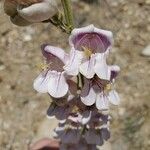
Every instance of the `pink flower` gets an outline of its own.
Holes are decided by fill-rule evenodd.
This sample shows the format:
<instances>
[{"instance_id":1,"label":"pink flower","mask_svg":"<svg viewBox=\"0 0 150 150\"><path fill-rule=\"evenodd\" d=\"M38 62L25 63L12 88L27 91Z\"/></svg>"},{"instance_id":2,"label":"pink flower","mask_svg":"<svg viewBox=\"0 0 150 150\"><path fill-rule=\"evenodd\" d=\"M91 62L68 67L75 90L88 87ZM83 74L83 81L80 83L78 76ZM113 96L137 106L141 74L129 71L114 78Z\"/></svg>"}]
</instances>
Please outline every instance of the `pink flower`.
<instances>
[{"instance_id":1,"label":"pink flower","mask_svg":"<svg viewBox=\"0 0 150 150\"><path fill-rule=\"evenodd\" d=\"M59 98L65 96L67 93L69 89L68 83L67 82L67 78L69 78L66 74L63 68L65 66L68 55L61 49L60 48L47 45L44 45L42 48L43 55L46 59L47 66L46 67L42 72L34 81L34 89L41 93L46 93L48 92L51 96L55 98Z\"/></svg>"},{"instance_id":2,"label":"pink flower","mask_svg":"<svg viewBox=\"0 0 150 150\"><path fill-rule=\"evenodd\" d=\"M110 74L111 80L104 80L100 79L96 76L93 77L95 78L89 79L85 79L84 83L85 83L83 88L81 92L81 100L85 105L90 106L96 103L96 105L97 109L102 110L108 110L109 108L109 102L115 105L118 105L120 101L120 99L117 92L115 90L113 85L114 81L114 77L116 77L116 73L117 75L120 69L118 66L112 66L110 67L111 71L111 76Z\"/></svg>"},{"instance_id":3,"label":"pink flower","mask_svg":"<svg viewBox=\"0 0 150 150\"><path fill-rule=\"evenodd\" d=\"M109 31L104 30L100 29L97 28L92 25L89 25L89 26L77 29L74 29L71 34L69 40L70 45L72 48L72 58L68 63L66 66L65 70L68 72L74 68L76 71L76 75L77 75L79 71L82 74L87 78L89 79L94 77L95 73L100 79L110 80L110 77L111 71L109 67L106 63L106 59L107 55L109 52L113 42L112 33ZM79 62L77 67L77 63L74 66L75 63L73 62Z\"/></svg>"}]
</instances>

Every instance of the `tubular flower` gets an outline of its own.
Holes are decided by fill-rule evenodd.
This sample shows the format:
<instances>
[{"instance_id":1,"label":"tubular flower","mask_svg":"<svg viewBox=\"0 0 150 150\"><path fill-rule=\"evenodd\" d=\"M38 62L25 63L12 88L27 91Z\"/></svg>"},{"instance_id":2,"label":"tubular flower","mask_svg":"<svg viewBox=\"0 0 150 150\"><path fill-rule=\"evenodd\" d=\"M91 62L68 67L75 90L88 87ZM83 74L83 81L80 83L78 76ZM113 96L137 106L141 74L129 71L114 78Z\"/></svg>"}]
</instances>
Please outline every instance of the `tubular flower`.
<instances>
[{"instance_id":1,"label":"tubular flower","mask_svg":"<svg viewBox=\"0 0 150 150\"><path fill-rule=\"evenodd\" d=\"M81 92L81 100L85 105L90 106L96 103L96 105L97 109L102 110L108 110L109 108L109 102L115 105L118 105L120 100L120 99L117 92L115 90L113 85L114 83L115 78L118 73L120 69L118 66L112 66L110 67L111 71L111 76L110 74L111 79L109 80L103 80L97 77L98 76L94 76L94 78L90 79L85 79L84 86Z\"/></svg>"},{"instance_id":2,"label":"tubular flower","mask_svg":"<svg viewBox=\"0 0 150 150\"><path fill-rule=\"evenodd\" d=\"M42 46L42 51L43 55L46 59L46 67L44 68L43 69L42 73L35 79L34 84L34 89L41 93L46 93L48 92L51 96L55 98L59 98L65 96L67 93L69 89L68 82L67 84L67 79L69 79L69 76L67 76L63 68L64 67L68 56L62 49L55 47L47 45L43 45L45 46Z\"/></svg>"},{"instance_id":3,"label":"tubular flower","mask_svg":"<svg viewBox=\"0 0 150 150\"><path fill-rule=\"evenodd\" d=\"M101 79L110 80L110 76L111 72L110 68L107 64L106 62L106 58L111 48L113 43L113 39L112 32L96 28L94 25L89 25L89 26L77 29L74 29L71 34L69 40L70 46L72 47L72 51L76 51L71 53L73 54L72 58L74 58L69 62L67 67L64 69L69 72L74 67L73 63L75 62L79 62L78 67L78 71L76 66L76 73L79 72L87 78L89 79L93 78L95 74Z\"/></svg>"},{"instance_id":4,"label":"tubular flower","mask_svg":"<svg viewBox=\"0 0 150 150\"><path fill-rule=\"evenodd\" d=\"M31 0L27 1L23 0L5 0L4 5L4 10L6 14L10 16L10 20L15 24L20 26L24 26L37 22L41 22L47 20L52 17L56 14L58 10L57 8L57 4L55 0Z\"/></svg>"},{"instance_id":5,"label":"tubular flower","mask_svg":"<svg viewBox=\"0 0 150 150\"><path fill-rule=\"evenodd\" d=\"M70 53L65 53L62 49L55 47L47 45L42 46L42 53L46 60L46 65L43 69L42 73L35 79L34 84L34 88L39 92L43 93L47 93L51 96L53 101L49 107L47 113L48 118L56 117L59 121L58 127L54 130L55 138L60 140L60 150L72 150L76 149L87 150L95 150L97 145L101 146L106 141L110 138L109 126L111 117L109 115L106 111L108 112L110 104L119 105L120 99L114 87L115 80L120 70L120 67L113 65L107 65L107 57L113 44L112 35L110 31L103 30L96 28L92 25L86 27L78 29L74 29L71 34L69 40L70 45L71 49Z\"/></svg>"}]
</instances>

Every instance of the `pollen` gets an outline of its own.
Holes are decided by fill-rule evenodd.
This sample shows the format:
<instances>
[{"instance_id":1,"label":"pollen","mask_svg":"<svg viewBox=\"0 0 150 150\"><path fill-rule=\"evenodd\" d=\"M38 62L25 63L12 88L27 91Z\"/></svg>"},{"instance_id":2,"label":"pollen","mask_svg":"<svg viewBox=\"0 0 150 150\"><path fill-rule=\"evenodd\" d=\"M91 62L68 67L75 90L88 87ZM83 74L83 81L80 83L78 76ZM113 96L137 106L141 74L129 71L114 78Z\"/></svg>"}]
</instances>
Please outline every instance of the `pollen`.
<instances>
[{"instance_id":1,"label":"pollen","mask_svg":"<svg viewBox=\"0 0 150 150\"><path fill-rule=\"evenodd\" d=\"M49 64L41 63L36 65L39 70L44 70L48 69L50 65Z\"/></svg>"},{"instance_id":2,"label":"pollen","mask_svg":"<svg viewBox=\"0 0 150 150\"><path fill-rule=\"evenodd\" d=\"M75 105L72 110L74 114L75 113L79 111L79 108Z\"/></svg>"},{"instance_id":3,"label":"pollen","mask_svg":"<svg viewBox=\"0 0 150 150\"><path fill-rule=\"evenodd\" d=\"M84 50L84 54L86 57L90 57L92 54L92 53L91 49L90 49L86 47L82 46L83 52Z\"/></svg>"},{"instance_id":4,"label":"pollen","mask_svg":"<svg viewBox=\"0 0 150 150\"><path fill-rule=\"evenodd\" d=\"M112 88L111 84L110 83L106 85L105 90L106 91L110 91Z\"/></svg>"}]
</instances>

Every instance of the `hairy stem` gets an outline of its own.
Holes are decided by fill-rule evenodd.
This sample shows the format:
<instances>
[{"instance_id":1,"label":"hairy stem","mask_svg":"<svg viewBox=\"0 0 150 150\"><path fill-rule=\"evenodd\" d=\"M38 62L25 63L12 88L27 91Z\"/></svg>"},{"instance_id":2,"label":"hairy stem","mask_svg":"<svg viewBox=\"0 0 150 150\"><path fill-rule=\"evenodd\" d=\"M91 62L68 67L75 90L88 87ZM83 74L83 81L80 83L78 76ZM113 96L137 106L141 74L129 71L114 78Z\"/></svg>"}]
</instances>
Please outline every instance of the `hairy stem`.
<instances>
[{"instance_id":1,"label":"hairy stem","mask_svg":"<svg viewBox=\"0 0 150 150\"><path fill-rule=\"evenodd\" d=\"M61 0L63 7L66 21L67 26L70 28L70 32L74 27L73 20L73 15L71 5L71 0Z\"/></svg>"}]
</instances>

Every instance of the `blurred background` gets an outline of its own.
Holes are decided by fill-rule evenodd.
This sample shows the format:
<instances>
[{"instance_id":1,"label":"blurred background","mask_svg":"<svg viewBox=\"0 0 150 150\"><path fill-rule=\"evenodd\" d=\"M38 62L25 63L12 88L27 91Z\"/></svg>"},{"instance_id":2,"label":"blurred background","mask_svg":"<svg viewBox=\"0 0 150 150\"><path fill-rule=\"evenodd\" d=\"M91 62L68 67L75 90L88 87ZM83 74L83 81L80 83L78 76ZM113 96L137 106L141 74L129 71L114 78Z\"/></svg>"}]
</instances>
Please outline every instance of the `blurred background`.
<instances>
[{"instance_id":1,"label":"blurred background","mask_svg":"<svg viewBox=\"0 0 150 150\"><path fill-rule=\"evenodd\" d=\"M81 27L89 24L93 24L100 28L111 30L114 34L114 38L115 42L109 61L110 64L118 64L121 68L120 76L117 78L116 85L117 90L120 94L121 99L121 103L120 107L111 109L112 120L111 125L111 136L109 148L105 148L105 150L150 150L150 0L74 0L73 5L76 27ZM40 49L41 44L46 43L68 49L68 35L63 33L55 27L48 23L46 24L36 24L26 27L18 27L12 24L7 16L3 13L3 1L0 0L0 150L24 150L28 149L28 145L33 142L36 137L44 133L50 134L51 126L54 126L52 121L46 119L46 112L50 102L49 98L47 94L40 94L35 91L32 86L33 81L40 71L37 66L43 62L42 55Z\"/></svg>"}]
</instances>

